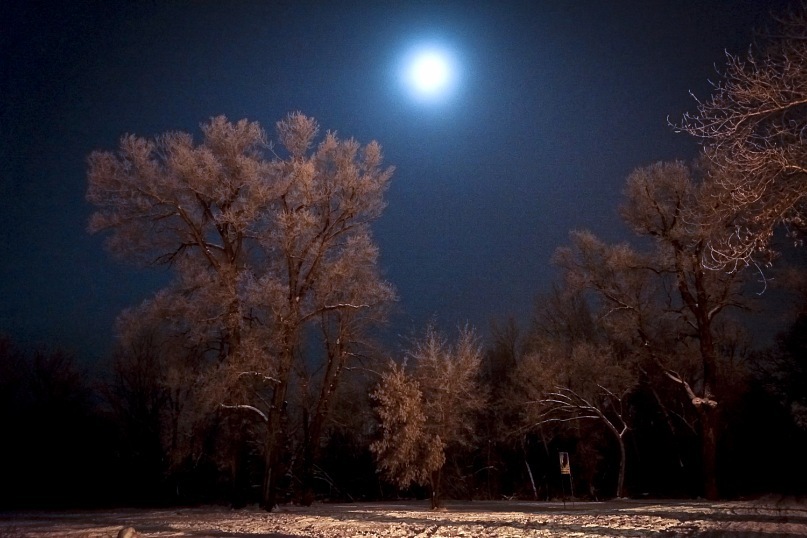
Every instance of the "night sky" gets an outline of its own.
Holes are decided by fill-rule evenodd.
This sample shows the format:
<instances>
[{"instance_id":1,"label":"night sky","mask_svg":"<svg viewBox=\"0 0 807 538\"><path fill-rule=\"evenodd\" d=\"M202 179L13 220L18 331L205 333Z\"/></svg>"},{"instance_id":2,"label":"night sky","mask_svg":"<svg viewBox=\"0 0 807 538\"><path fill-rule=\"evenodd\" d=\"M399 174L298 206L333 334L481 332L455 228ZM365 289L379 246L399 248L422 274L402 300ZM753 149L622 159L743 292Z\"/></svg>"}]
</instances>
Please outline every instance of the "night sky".
<instances>
[{"instance_id":1,"label":"night sky","mask_svg":"<svg viewBox=\"0 0 807 538\"><path fill-rule=\"evenodd\" d=\"M0 330L20 342L63 346L93 360L106 355L114 343L114 319L121 309L141 302L169 279L165 269L141 269L114 260L103 248L103 236L90 236L84 231L92 209L86 201L86 156L95 149L115 149L124 132L150 137L171 129L199 133L198 125L216 114L259 121L273 137L274 123L296 109L316 118L322 127L365 143L375 138L383 145L387 163L396 167L385 214L374 226L385 277L396 286L401 300L388 330L392 338L421 331L431 319L444 329L468 321L485 334L492 319L528 322L535 296L547 290L555 275L549 260L554 249L568 242L568 230L588 228L611 242L628 236L616 213L624 180L632 169L660 160L694 158L697 143L667 125L696 104L688 92L706 98L725 53L745 51L771 10L787 3L750 0L463 2L387 2L63 1L61 7L38 1L10 0L0 6ZM457 67L455 85L437 100L417 99L402 80L403 62L414 47L437 44L452 54Z\"/></svg>"}]
</instances>

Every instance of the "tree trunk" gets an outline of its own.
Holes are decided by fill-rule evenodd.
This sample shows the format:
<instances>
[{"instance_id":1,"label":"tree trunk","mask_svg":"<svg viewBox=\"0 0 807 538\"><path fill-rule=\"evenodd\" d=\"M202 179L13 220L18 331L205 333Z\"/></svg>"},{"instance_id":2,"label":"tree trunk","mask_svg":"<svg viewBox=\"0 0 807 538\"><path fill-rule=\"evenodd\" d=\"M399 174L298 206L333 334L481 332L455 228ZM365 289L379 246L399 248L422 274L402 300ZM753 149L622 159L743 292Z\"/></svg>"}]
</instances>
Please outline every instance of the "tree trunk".
<instances>
[{"instance_id":1,"label":"tree trunk","mask_svg":"<svg viewBox=\"0 0 807 538\"><path fill-rule=\"evenodd\" d=\"M626 450L623 436L618 436L619 445L620 451L620 463L618 477L617 490L616 494L617 498L625 498L624 490L624 486L626 465Z\"/></svg>"},{"instance_id":2,"label":"tree trunk","mask_svg":"<svg viewBox=\"0 0 807 538\"><path fill-rule=\"evenodd\" d=\"M533 492L535 501L538 501L538 494L533 475L531 468L525 456L525 463Z\"/></svg>"},{"instance_id":3,"label":"tree trunk","mask_svg":"<svg viewBox=\"0 0 807 538\"><path fill-rule=\"evenodd\" d=\"M719 411L713 390L717 383L716 358L710 322L707 320L701 324L701 349L704 381L703 386L703 397L698 400L693 399L698 413L701 425L701 445L702 467L705 497L710 500L717 500L719 496L717 480L717 429L719 421Z\"/></svg>"},{"instance_id":4,"label":"tree trunk","mask_svg":"<svg viewBox=\"0 0 807 538\"><path fill-rule=\"evenodd\" d=\"M308 409L303 409L303 447L302 470L302 495L299 502L303 506L310 506L313 502L315 497L313 472L314 462L316 456L315 443L318 443L319 432L313 430L318 430L312 422L309 416ZM316 415L314 420L316 423Z\"/></svg>"},{"instance_id":5,"label":"tree trunk","mask_svg":"<svg viewBox=\"0 0 807 538\"><path fill-rule=\"evenodd\" d=\"M620 459L616 492L616 498L624 498L624 485L626 465L626 449L624 441L624 434L627 430L627 427L621 434L611 422L601 415L608 428L614 435L618 443L620 451Z\"/></svg>"},{"instance_id":6,"label":"tree trunk","mask_svg":"<svg viewBox=\"0 0 807 538\"><path fill-rule=\"evenodd\" d=\"M261 502L261 507L270 512L276 504L276 497L277 483L280 477L279 466L281 460L280 455L285 437L285 433L283 429L283 419L286 411L285 402L287 387L286 381L288 368L280 372L279 381L274 390L271 407L268 412L267 428L265 446L265 463Z\"/></svg>"},{"instance_id":7,"label":"tree trunk","mask_svg":"<svg viewBox=\"0 0 807 538\"><path fill-rule=\"evenodd\" d=\"M442 507L441 494L441 479L442 467L437 470L432 472L431 479L431 509L436 510Z\"/></svg>"},{"instance_id":8,"label":"tree trunk","mask_svg":"<svg viewBox=\"0 0 807 538\"><path fill-rule=\"evenodd\" d=\"M719 492L717 480L717 436L718 410L714 407L703 405L698 407L702 431L701 434L701 448L704 495L707 500L715 500L719 499Z\"/></svg>"},{"instance_id":9,"label":"tree trunk","mask_svg":"<svg viewBox=\"0 0 807 538\"><path fill-rule=\"evenodd\" d=\"M312 420L309 420L307 411L304 420L304 431L303 450L302 473L302 495L299 502L303 506L310 506L313 502L315 497L314 486L314 467L319 451L318 449L324 420L324 416L320 416L317 412Z\"/></svg>"},{"instance_id":10,"label":"tree trunk","mask_svg":"<svg viewBox=\"0 0 807 538\"><path fill-rule=\"evenodd\" d=\"M717 358L710 314L711 304L706 283L705 270L700 264L700 256L697 256L693 265L696 269L694 273L695 297L682 290L682 296L696 319L700 346L703 381L702 395L698 398L690 393L701 423L701 445L702 467L705 497L710 500L716 500L719 496L717 481L717 438L718 412L715 391L718 384ZM685 286L679 279L679 288Z\"/></svg>"},{"instance_id":11,"label":"tree trunk","mask_svg":"<svg viewBox=\"0 0 807 538\"><path fill-rule=\"evenodd\" d=\"M617 498L624 498L624 483L626 464L626 450L624 440L624 435L629 429L620 416L619 417L623 427L622 431L620 432L610 419L609 420L598 408L595 411L608 428L614 435L618 443L620 451L620 460L616 493Z\"/></svg>"},{"instance_id":12,"label":"tree trunk","mask_svg":"<svg viewBox=\"0 0 807 538\"><path fill-rule=\"evenodd\" d=\"M279 450L282 443L281 420L280 411L270 410L266 436L265 449L265 462L261 501L261 507L267 511L272 511L276 504L276 492L278 475L279 459Z\"/></svg>"},{"instance_id":13,"label":"tree trunk","mask_svg":"<svg viewBox=\"0 0 807 538\"><path fill-rule=\"evenodd\" d=\"M303 494L300 502L304 506L310 506L314 499L314 485L313 468L319 453L319 447L325 424L331 410L334 395L338 387L346 356L341 346L337 346L337 350L329 350L329 355L327 367L323 380L319 398L313 417L309 420L307 412L304 421L305 433L303 457ZM342 335L339 341L348 341L347 335Z\"/></svg>"},{"instance_id":14,"label":"tree trunk","mask_svg":"<svg viewBox=\"0 0 807 538\"><path fill-rule=\"evenodd\" d=\"M248 457L248 451L246 439L241 430L235 433L233 441L231 467L231 506L236 509L244 508L248 504L249 498L249 482Z\"/></svg>"}]
</instances>

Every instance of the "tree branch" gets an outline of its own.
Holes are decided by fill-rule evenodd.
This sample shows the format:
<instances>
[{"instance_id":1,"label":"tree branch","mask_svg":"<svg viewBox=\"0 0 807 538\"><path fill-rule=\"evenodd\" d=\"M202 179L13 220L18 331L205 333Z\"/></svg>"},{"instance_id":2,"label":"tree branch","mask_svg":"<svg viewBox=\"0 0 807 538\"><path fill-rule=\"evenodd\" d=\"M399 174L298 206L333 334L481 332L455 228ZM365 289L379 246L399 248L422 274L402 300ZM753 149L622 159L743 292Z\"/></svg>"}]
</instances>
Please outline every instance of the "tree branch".
<instances>
[{"instance_id":1,"label":"tree branch","mask_svg":"<svg viewBox=\"0 0 807 538\"><path fill-rule=\"evenodd\" d=\"M269 419L268 415L259 409L253 406L245 404L227 405L229 404L220 404L220 407L226 409L238 409L251 411L257 413L262 418L264 422L268 423Z\"/></svg>"}]
</instances>

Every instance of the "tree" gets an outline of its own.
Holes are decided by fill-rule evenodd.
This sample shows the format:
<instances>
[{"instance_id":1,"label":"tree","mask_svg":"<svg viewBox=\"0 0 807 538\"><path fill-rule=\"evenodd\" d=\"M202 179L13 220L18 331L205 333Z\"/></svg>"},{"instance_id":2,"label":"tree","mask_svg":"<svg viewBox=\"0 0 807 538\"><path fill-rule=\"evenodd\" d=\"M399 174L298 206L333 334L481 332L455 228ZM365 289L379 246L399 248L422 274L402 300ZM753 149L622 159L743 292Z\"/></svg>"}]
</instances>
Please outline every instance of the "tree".
<instances>
[{"instance_id":1,"label":"tree","mask_svg":"<svg viewBox=\"0 0 807 538\"><path fill-rule=\"evenodd\" d=\"M0 398L4 443L0 452L3 477L3 490L0 494L0 502L6 506L35 506L40 507L73 505L100 500L98 490L108 490L105 478L107 459L112 444L93 404L93 395L87 374L73 355L63 350L39 348L29 352L19 351L10 340L0 336Z\"/></svg>"},{"instance_id":2,"label":"tree","mask_svg":"<svg viewBox=\"0 0 807 538\"><path fill-rule=\"evenodd\" d=\"M123 337L115 350L112 365L111 377L101 390L118 434L118 451L119 462L129 474L130 486L125 493L130 501L155 502L155 491L162 490L167 496L194 495L193 491L186 491L180 481L182 475L195 473L201 466L215 462L227 467L231 462L222 460L223 452L206 454L202 448L204 441L215 429L211 403L204 401L203 377L199 375L199 356L186 348L187 343L164 330L159 319L130 317L131 311L126 311L119 318L119 330Z\"/></svg>"},{"instance_id":3,"label":"tree","mask_svg":"<svg viewBox=\"0 0 807 538\"><path fill-rule=\"evenodd\" d=\"M702 462L705 482L704 491L708 499L718 498L717 469L717 436L720 411L718 407L721 389L719 341L717 337L721 322L727 309L743 306L745 302L742 298L742 277L735 274L705 269L701 262L707 254L708 242L701 227L688 218L700 211L711 193L709 185L702 187L695 183L688 169L682 162L660 163L636 170L629 176L626 188L627 201L621 211L623 218L637 234L655 239L656 246L655 259L657 269L672 276L670 283L675 294L675 301L668 303L666 309L677 314L678 329L676 333L685 346L693 346L696 368L688 381L685 374L668 366L662 368L665 375L680 386L695 409L701 426Z\"/></svg>"},{"instance_id":4,"label":"tree","mask_svg":"<svg viewBox=\"0 0 807 538\"><path fill-rule=\"evenodd\" d=\"M523 336L514 318L511 317L502 322L492 319L490 326L490 341L483 356L481 371L481 383L486 389L490 404L485 407L479 415L479 432L483 438L476 460L478 469L475 473L478 478L485 477L485 496L489 499L500 498L504 484L513 479L522 467L508 465L506 461L511 452L523 447L523 443L513 443L512 426L517 419L520 409L513 405L511 396L513 373L522 354Z\"/></svg>"},{"instance_id":5,"label":"tree","mask_svg":"<svg viewBox=\"0 0 807 538\"><path fill-rule=\"evenodd\" d=\"M168 391L164 382L165 370L165 358L159 349L155 334L151 334L130 342L128 346L119 348L116 352L112 368L112 379L104 388L104 395L119 430L119 450L126 466L131 473L128 479L131 485L127 493L134 495L141 494L150 489L161 482L167 469L165 454L169 452L163 444L166 430L165 414L170 404Z\"/></svg>"},{"instance_id":6,"label":"tree","mask_svg":"<svg viewBox=\"0 0 807 538\"><path fill-rule=\"evenodd\" d=\"M804 128L807 123L807 14L803 8L778 20L779 28L770 36L766 47L749 50L746 56L727 54L727 65L710 99L698 102L696 111L685 115L677 128L703 140L705 155L713 165L709 179L713 186L712 196L703 207L707 210L701 217L712 230L711 246L703 260L711 267L732 269L772 257L770 242L777 226L784 225L795 242L800 245L807 226L807 144L804 137Z\"/></svg>"},{"instance_id":7,"label":"tree","mask_svg":"<svg viewBox=\"0 0 807 538\"><path fill-rule=\"evenodd\" d=\"M579 292L556 289L539 311L532 331L528 351L519 364L515 377L522 405L522 419L528 429L550 424L594 420L605 426L619 447L619 464L617 478L616 497L623 497L627 456L624 438L630 429L627 398L639 383L639 374L634 355L620 351L608 341L606 336L596 329L583 297Z\"/></svg>"},{"instance_id":8,"label":"tree","mask_svg":"<svg viewBox=\"0 0 807 538\"><path fill-rule=\"evenodd\" d=\"M377 410L381 427L381 438L371 445L381 471L402 488L414 483L431 486L431 509L440 508L442 472L446 459L446 449L467 443L472 439L474 432L474 414L484 407L486 399L478 382L482 357L481 349L474 331L467 327L460 330L456 344L452 345L431 326L423 338L408 352L403 365L391 364L372 396L377 403ZM410 359L414 364L412 373L405 371Z\"/></svg>"},{"instance_id":9,"label":"tree","mask_svg":"<svg viewBox=\"0 0 807 538\"><path fill-rule=\"evenodd\" d=\"M270 308L267 324L273 328L273 353L278 359L272 375L275 386L267 412L269 429L275 435L267 440L267 467L278 471L278 452L283 440L281 420L290 375L295 364L306 364L304 353L305 327L317 324L324 357L317 402L305 442L306 503L312 501L310 473L326 417L330 411L340 376L348 360L356 356L367 327L380 320L384 306L395 298L393 287L381 279L377 264L378 250L372 240L369 226L381 213L385 205L383 197L392 173L392 169L381 169L381 148L374 142L362 148L355 140L341 140L329 132L311 155L305 155L318 131L316 123L301 115L293 115L277 125L281 140L290 157L276 164L279 174L290 183L279 198L275 230L264 243L278 254L270 260L270 270L256 282L257 297L267 298ZM267 502L271 502L272 484L265 484Z\"/></svg>"},{"instance_id":10,"label":"tree","mask_svg":"<svg viewBox=\"0 0 807 538\"><path fill-rule=\"evenodd\" d=\"M281 193L282 183L272 180L270 165L261 154L267 138L259 125L245 120L233 124L220 116L201 126L205 141L196 147L190 134L173 132L148 140L130 135L121 138L119 153L93 152L89 158L87 199L99 209L90 217L89 232L111 231L106 244L115 256L149 265L169 265L176 271L176 278L172 285L140 308L143 314L158 309L171 316L165 320L186 334L189 341L213 346L219 362L238 352L244 326L243 301L237 290L239 283L260 267L262 252L253 250L254 239L267 235L271 228L270 202Z\"/></svg>"},{"instance_id":11,"label":"tree","mask_svg":"<svg viewBox=\"0 0 807 538\"><path fill-rule=\"evenodd\" d=\"M600 303L601 317L616 334L621 334L625 345L642 352L662 375L679 386L697 413L701 429L702 459L705 493L710 499L718 496L716 477L720 382L719 366L721 359L716 336L726 309L742 305L741 277L735 273L707 270L701 262L709 247L703 228L690 218L702 204L704 193L692 179L688 168L681 163L659 163L634 171L629 177L625 188L626 202L621 211L622 217L638 235L653 240L655 249L647 254L640 254L627 245L607 246L589 233L573 234L574 248L558 249L555 260L566 271L566 280L572 288L595 291Z\"/></svg>"},{"instance_id":12,"label":"tree","mask_svg":"<svg viewBox=\"0 0 807 538\"><path fill-rule=\"evenodd\" d=\"M435 433L428 431L424 405L424 397L419 385L415 379L406 373L404 366L393 362L383 375L381 381L371 396L377 404L377 412L383 436L370 446L376 456L380 471L390 480L403 489L414 483L424 485L429 483L433 473L439 470L445 462L444 446L442 441Z\"/></svg>"},{"instance_id":13,"label":"tree","mask_svg":"<svg viewBox=\"0 0 807 538\"><path fill-rule=\"evenodd\" d=\"M160 320L163 329L182 341L189 354L198 357L200 370L207 373L206 398L220 409L248 413L264 425L264 479L261 503L267 509L274 507L286 437L287 397L294 366L322 360L325 365L318 402L306 445L316 446L345 362L356 353L366 328L380 319L385 304L394 299L394 289L381 278L377 267L378 250L370 234L370 223L381 214L392 168L383 169L380 146L374 141L364 147L354 140L341 140L331 131L314 147L320 129L314 120L296 112L276 124L284 156L266 157L267 137L258 124L242 120L234 124L220 116L201 126L204 140L196 146L188 133L168 133L149 141L129 134L122 139L119 153L95 152L90 156L88 200L99 208L90 220L90 232L111 231L107 244L116 255L144 263L169 265L176 275L169 286L126 316L130 319ZM316 340L324 351L320 357L307 352ZM317 451L309 447L307 452L312 459Z\"/></svg>"}]
</instances>

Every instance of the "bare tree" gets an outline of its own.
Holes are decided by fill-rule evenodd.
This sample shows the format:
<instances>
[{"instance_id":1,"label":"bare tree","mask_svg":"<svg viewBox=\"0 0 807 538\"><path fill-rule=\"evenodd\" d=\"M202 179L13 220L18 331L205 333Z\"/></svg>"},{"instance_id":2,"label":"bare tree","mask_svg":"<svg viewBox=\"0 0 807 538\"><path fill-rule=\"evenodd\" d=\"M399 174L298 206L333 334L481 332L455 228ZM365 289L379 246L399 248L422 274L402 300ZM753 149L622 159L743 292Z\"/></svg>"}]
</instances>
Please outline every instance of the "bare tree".
<instances>
[{"instance_id":1,"label":"bare tree","mask_svg":"<svg viewBox=\"0 0 807 538\"><path fill-rule=\"evenodd\" d=\"M460 331L456 342L453 346L431 326L423 339L417 342L407 355L405 364L414 363L411 374L406 372L405 367L392 363L372 396L377 401L382 437L371 445L383 473L403 488L412 483L429 484L431 488L431 504L433 509L440 507L442 472L447 447L465 444L473 438L475 425L474 416L485 404L486 398L478 382L481 366L482 352L474 331L466 327Z\"/></svg>"},{"instance_id":2,"label":"bare tree","mask_svg":"<svg viewBox=\"0 0 807 538\"><path fill-rule=\"evenodd\" d=\"M265 425L263 505L270 510L274 505L284 443L288 388L295 364L324 359L326 365L309 442L316 445L344 364L356 352L367 326L379 320L385 304L395 298L392 286L381 279L377 266L378 250L371 237L370 223L381 214L392 169L383 169L380 146L374 142L362 147L356 140L342 140L330 132L316 145L319 128L314 120L296 112L276 124L283 155L267 156L268 141L260 125L243 120L234 124L219 116L202 125L203 142L196 146L188 133L169 133L150 141L130 135L122 139L120 153L96 152L90 156L88 200L99 208L90 221L90 231L110 230L109 248L119 256L147 263L171 265L176 276L169 286L126 316L161 320L162 328L179 339L201 359L200 370L207 371L206 397L221 409L249 414ZM323 356L307 355L303 344L315 326L321 327Z\"/></svg>"},{"instance_id":3,"label":"bare tree","mask_svg":"<svg viewBox=\"0 0 807 538\"><path fill-rule=\"evenodd\" d=\"M299 363L299 370L303 389L302 413L303 447L302 460L302 504L309 505L314 499L313 479L314 473L313 467L318 457L329 418L343 377L350 364L367 358L366 355L372 342L366 337L365 330L372 322L377 321L382 313L380 308L372 310L368 306L363 311L350 308L337 309L321 314L318 323L323 346L323 359L312 368L307 362ZM374 282L370 279L359 279L360 282Z\"/></svg>"},{"instance_id":4,"label":"bare tree","mask_svg":"<svg viewBox=\"0 0 807 538\"><path fill-rule=\"evenodd\" d=\"M386 206L383 197L393 170L381 168L381 149L375 142L363 147L353 140L341 140L329 132L311 155L304 153L313 142L319 127L303 115L293 115L278 124L278 133L290 157L276 164L281 177L293 179L280 196L275 230L263 244L274 248L279 255L271 259L269 271L256 282L256 297L266 299L271 309L266 323L273 328L273 353L278 359L272 376L276 379L270 406L267 410L269 429L275 435L267 440L267 468L278 470L277 456L283 439L281 420L290 373L295 362L303 361L304 328L313 324L319 325L324 353L324 367L317 405L307 431L305 472L310 489L310 462L316 454L325 418L330 410L339 378L347 361L356 354L362 342L364 329L379 319L386 304L395 298L393 287L381 279L377 266L378 250L372 240L369 227ZM265 485L267 502L273 502L270 482ZM312 500L310 492L306 492L304 502ZM271 472L265 477L271 481Z\"/></svg>"},{"instance_id":5,"label":"bare tree","mask_svg":"<svg viewBox=\"0 0 807 538\"><path fill-rule=\"evenodd\" d=\"M745 55L727 54L727 64L709 100L698 101L696 112L685 114L678 128L703 140L705 153L713 165L709 179L714 187L704 207L707 211L701 216L713 230L712 242L704 260L708 266L733 270L761 259L767 261L771 255L770 241L776 227L783 224L795 242L800 245L807 226L805 211L807 207L807 143L804 136L807 123L807 13L802 9L779 19L777 29L768 36L767 46L751 50Z\"/></svg>"},{"instance_id":6,"label":"bare tree","mask_svg":"<svg viewBox=\"0 0 807 538\"><path fill-rule=\"evenodd\" d=\"M701 263L710 248L702 227L687 218L701 210L711 190L709 186L701 187L694 182L687 167L680 163L659 163L634 171L628 179L626 190L627 203L622 208L623 217L637 233L655 239L657 269L670 275L675 297L666 308L677 314L680 325L676 333L686 345L696 345L697 367L688 381L683 372L669 366L664 367L665 375L683 388L688 399L696 410L701 427L702 455L706 495L710 498L718 498L717 473L717 438L720 411L718 406L721 388L719 343L718 338L719 322L729 308L744 306L741 288L743 277L736 274L705 269Z\"/></svg>"}]
</instances>

